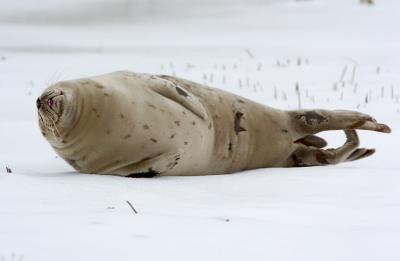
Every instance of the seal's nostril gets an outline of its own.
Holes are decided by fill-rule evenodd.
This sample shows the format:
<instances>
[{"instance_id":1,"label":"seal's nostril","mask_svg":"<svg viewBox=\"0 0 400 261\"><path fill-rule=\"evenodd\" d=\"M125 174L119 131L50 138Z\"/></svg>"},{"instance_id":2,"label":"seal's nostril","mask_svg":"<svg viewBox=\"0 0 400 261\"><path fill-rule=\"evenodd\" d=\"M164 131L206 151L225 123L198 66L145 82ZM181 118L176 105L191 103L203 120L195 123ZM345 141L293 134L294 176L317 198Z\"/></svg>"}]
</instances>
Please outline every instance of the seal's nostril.
<instances>
[{"instance_id":1,"label":"seal's nostril","mask_svg":"<svg viewBox=\"0 0 400 261\"><path fill-rule=\"evenodd\" d=\"M37 110L38 109L40 109L41 105L41 101L39 97L36 101Z\"/></svg>"},{"instance_id":2,"label":"seal's nostril","mask_svg":"<svg viewBox=\"0 0 400 261\"><path fill-rule=\"evenodd\" d=\"M47 100L47 104L51 109L54 104L54 102L52 98L50 98Z\"/></svg>"}]
</instances>

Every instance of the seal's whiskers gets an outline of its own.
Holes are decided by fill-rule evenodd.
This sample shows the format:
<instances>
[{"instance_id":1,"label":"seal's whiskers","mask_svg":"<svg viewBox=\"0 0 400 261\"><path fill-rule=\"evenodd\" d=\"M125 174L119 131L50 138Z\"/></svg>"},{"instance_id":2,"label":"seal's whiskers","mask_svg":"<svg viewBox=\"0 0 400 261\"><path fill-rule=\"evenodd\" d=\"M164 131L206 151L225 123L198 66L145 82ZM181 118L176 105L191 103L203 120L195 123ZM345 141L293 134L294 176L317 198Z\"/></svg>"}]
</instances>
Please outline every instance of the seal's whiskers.
<instances>
[{"instance_id":1,"label":"seal's whiskers","mask_svg":"<svg viewBox=\"0 0 400 261\"><path fill-rule=\"evenodd\" d=\"M49 119L52 121L52 126L53 124L52 128L53 126L55 133L56 131L55 135L56 137L60 137L60 133L56 126L56 124L52 118Z\"/></svg>"}]
</instances>

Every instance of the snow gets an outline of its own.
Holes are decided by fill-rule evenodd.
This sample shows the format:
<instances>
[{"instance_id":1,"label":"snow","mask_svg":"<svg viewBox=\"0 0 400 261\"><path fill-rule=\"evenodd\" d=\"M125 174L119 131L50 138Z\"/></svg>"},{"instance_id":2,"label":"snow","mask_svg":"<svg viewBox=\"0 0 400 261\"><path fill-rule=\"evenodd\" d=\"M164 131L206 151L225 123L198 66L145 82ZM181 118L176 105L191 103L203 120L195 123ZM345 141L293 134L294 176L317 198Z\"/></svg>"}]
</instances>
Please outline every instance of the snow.
<instances>
[{"instance_id":1,"label":"snow","mask_svg":"<svg viewBox=\"0 0 400 261\"><path fill-rule=\"evenodd\" d=\"M210 0L203 6L187 1L174 0L167 6L159 1L153 1L154 9L133 0L134 7L123 13L124 2L98 1L17 1L5 0L0 13L0 259L8 260L243 260L399 260L400 225L398 219L400 212L400 184L398 154L399 138L400 94L400 37L395 26L400 22L398 0L377 0L374 6L361 5L356 1L242 1L226 2L219 0L215 7ZM377 153L367 159L335 166L285 169L262 169L227 175L196 177L165 177L150 179L132 179L108 176L78 174L55 154L38 130L35 99L48 84L58 81L124 69L140 72L172 74L227 90L280 109L298 109L296 82L300 88L302 108L351 109L369 113L382 122L390 125L393 131L391 135L360 131L361 146L377 148ZM324 133L331 146L338 146L345 140L342 133ZM127 199L136 208L136 215L127 203Z\"/></svg>"}]
</instances>

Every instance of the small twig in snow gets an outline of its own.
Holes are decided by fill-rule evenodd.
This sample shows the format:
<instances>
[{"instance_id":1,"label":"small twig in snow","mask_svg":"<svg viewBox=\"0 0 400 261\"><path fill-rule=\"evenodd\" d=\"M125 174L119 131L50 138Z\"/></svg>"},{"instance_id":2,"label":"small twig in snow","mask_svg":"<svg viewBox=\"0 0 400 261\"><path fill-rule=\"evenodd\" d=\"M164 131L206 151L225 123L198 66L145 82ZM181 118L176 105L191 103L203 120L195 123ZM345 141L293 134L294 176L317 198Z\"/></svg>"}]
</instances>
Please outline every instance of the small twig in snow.
<instances>
[{"instance_id":1,"label":"small twig in snow","mask_svg":"<svg viewBox=\"0 0 400 261\"><path fill-rule=\"evenodd\" d=\"M354 84L356 72L357 67L355 64L352 71L351 81L350 79L350 84Z\"/></svg>"},{"instance_id":2,"label":"small twig in snow","mask_svg":"<svg viewBox=\"0 0 400 261\"><path fill-rule=\"evenodd\" d=\"M243 87L242 81L239 79L238 82L238 87L241 88Z\"/></svg>"},{"instance_id":3,"label":"small twig in snow","mask_svg":"<svg viewBox=\"0 0 400 261\"><path fill-rule=\"evenodd\" d=\"M335 82L333 85L333 90L336 91L338 90L338 84Z\"/></svg>"},{"instance_id":4,"label":"small twig in snow","mask_svg":"<svg viewBox=\"0 0 400 261\"><path fill-rule=\"evenodd\" d=\"M393 101L394 97L394 88L395 87L391 86L391 98Z\"/></svg>"},{"instance_id":5,"label":"small twig in snow","mask_svg":"<svg viewBox=\"0 0 400 261\"><path fill-rule=\"evenodd\" d=\"M253 54L250 50L246 48L245 51L249 57L250 59L254 59L255 58Z\"/></svg>"},{"instance_id":6,"label":"small twig in snow","mask_svg":"<svg viewBox=\"0 0 400 261\"><path fill-rule=\"evenodd\" d=\"M301 98L299 84L300 83L296 82L295 89L296 93L298 97L298 108L301 109Z\"/></svg>"},{"instance_id":7,"label":"small twig in snow","mask_svg":"<svg viewBox=\"0 0 400 261\"><path fill-rule=\"evenodd\" d=\"M284 101L287 101L287 95L285 91L282 91L282 97Z\"/></svg>"},{"instance_id":8,"label":"small twig in snow","mask_svg":"<svg viewBox=\"0 0 400 261\"><path fill-rule=\"evenodd\" d=\"M203 80L204 84L207 84L207 74L205 73L203 73Z\"/></svg>"},{"instance_id":9,"label":"small twig in snow","mask_svg":"<svg viewBox=\"0 0 400 261\"><path fill-rule=\"evenodd\" d=\"M346 74L347 70L347 65L345 66L344 67L341 74L340 79L339 81L342 82L344 81L344 78Z\"/></svg>"},{"instance_id":10,"label":"small twig in snow","mask_svg":"<svg viewBox=\"0 0 400 261\"><path fill-rule=\"evenodd\" d=\"M127 203L134 212L135 214L139 214L138 213L131 203L127 200L126 203L127 201Z\"/></svg>"}]
</instances>

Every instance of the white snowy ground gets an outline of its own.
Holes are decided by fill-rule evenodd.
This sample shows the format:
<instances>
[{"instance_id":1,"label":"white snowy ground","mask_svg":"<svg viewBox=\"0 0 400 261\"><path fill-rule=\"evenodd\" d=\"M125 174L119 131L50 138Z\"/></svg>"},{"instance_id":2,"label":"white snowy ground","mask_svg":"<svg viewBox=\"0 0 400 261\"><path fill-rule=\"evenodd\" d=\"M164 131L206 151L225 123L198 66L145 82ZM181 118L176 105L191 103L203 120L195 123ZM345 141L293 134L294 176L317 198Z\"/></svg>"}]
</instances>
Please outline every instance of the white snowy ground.
<instances>
[{"instance_id":1,"label":"white snowy ground","mask_svg":"<svg viewBox=\"0 0 400 261\"><path fill-rule=\"evenodd\" d=\"M59 7L57 15L49 17L50 24L44 23L41 14L53 14L55 6L25 0L22 4L32 9L27 22L21 22L24 10L9 0L0 12L0 260L231 260L400 260L400 178L399 174L400 58L400 36L398 32L400 4L397 0L378 0L375 6L362 6L355 0L315 1L272 1L229 4L192 9L178 1L163 14L159 9L151 16L139 15L129 20L115 19L115 12L103 19L92 13L86 22L83 9L77 9L76 22L65 22L75 15L70 9ZM393 133L389 135L369 132L360 132L362 146L377 148L377 153L368 159L336 166L286 169L262 169L229 175L194 177L166 177L150 179L135 179L79 174L57 157L38 130L35 99L48 84L56 81L126 69L140 72L172 74L225 89L277 108L295 110L299 106L295 88L297 82L301 93L301 108L354 109L368 113L392 127ZM332 146L339 146L345 139L341 133L324 134ZM135 215L125 201L130 200L139 213ZM80 5L94 1L75 1L65 2ZM108 10L96 10L99 14L106 15ZM5 172L7 166L13 173Z\"/></svg>"}]
</instances>

